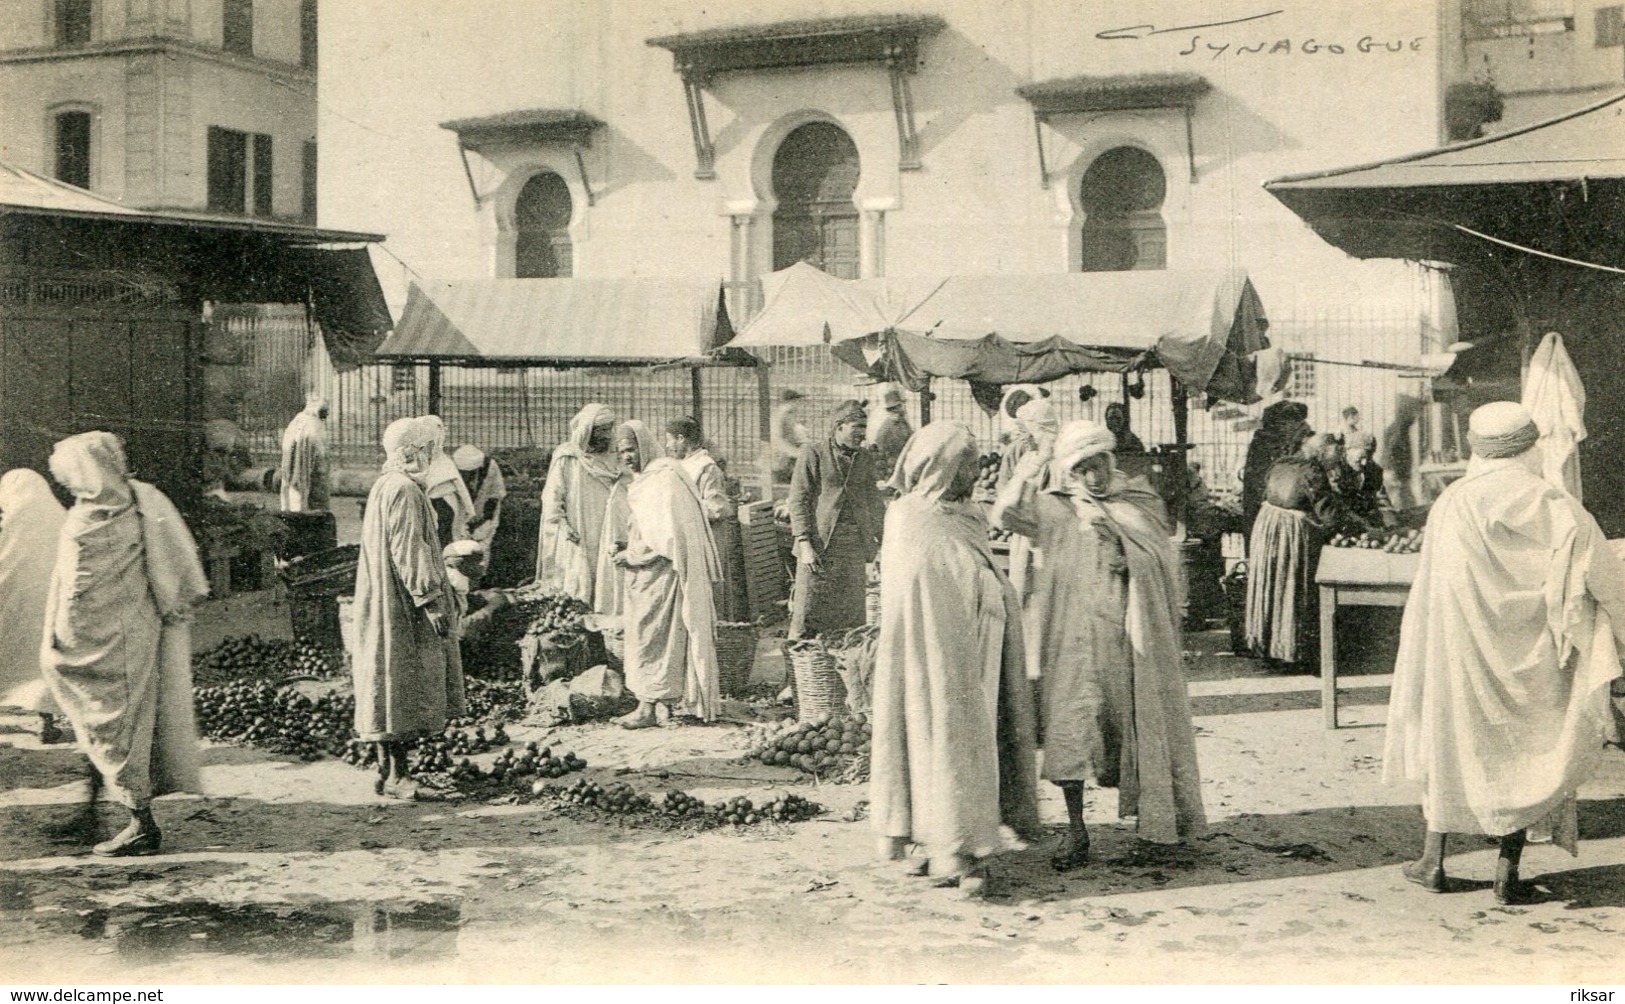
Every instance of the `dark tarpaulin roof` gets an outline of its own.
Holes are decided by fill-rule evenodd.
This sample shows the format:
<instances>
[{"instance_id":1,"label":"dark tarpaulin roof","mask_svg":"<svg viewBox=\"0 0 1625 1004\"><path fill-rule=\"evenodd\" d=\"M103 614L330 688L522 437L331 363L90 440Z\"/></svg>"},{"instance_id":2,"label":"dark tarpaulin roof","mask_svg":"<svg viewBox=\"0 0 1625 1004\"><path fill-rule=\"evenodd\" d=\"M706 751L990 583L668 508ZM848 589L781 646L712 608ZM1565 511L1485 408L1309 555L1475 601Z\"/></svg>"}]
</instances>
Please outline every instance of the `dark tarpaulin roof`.
<instances>
[{"instance_id":1,"label":"dark tarpaulin roof","mask_svg":"<svg viewBox=\"0 0 1625 1004\"><path fill-rule=\"evenodd\" d=\"M447 121L440 124L441 128L457 133L464 146L475 150L488 144L527 142L537 143L561 140L580 142L606 123L580 109L523 109L485 116Z\"/></svg>"},{"instance_id":2,"label":"dark tarpaulin roof","mask_svg":"<svg viewBox=\"0 0 1625 1004\"><path fill-rule=\"evenodd\" d=\"M335 371L345 373L369 361L393 324L387 303L367 251L363 249L298 249L287 252L290 263L299 267Z\"/></svg>"},{"instance_id":3,"label":"dark tarpaulin roof","mask_svg":"<svg viewBox=\"0 0 1625 1004\"><path fill-rule=\"evenodd\" d=\"M764 308L732 344L741 348L828 344L837 358L879 379L893 380L919 391L930 377L950 377L982 384L1050 381L1075 372L1123 371L1141 365L1162 365L1194 390L1242 403L1257 400L1251 356L1268 345L1264 309L1248 277L1239 271L1158 271L838 280L803 262L764 278Z\"/></svg>"},{"instance_id":4,"label":"dark tarpaulin roof","mask_svg":"<svg viewBox=\"0 0 1625 1004\"><path fill-rule=\"evenodd\" d=\"M1483 257L1487 242L1456 228L1462 227L1548 253L1616 267L1625 267L1625 178L1625 93L1557 117L1507 132L1374 163L1282 177L1266 183L1265 188L1312 226L1326 241L1359 258L1387 257L1459 262Z\"/></svg>"}]
</instances>

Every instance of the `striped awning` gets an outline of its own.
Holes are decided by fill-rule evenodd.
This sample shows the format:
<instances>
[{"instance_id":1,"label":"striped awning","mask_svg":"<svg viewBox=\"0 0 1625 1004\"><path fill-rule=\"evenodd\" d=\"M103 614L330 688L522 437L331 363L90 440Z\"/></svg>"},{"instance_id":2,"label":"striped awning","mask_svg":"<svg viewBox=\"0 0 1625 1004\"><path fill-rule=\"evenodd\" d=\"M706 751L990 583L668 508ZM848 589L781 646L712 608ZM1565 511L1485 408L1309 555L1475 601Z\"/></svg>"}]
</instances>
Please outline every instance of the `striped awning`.
<instances>
[{"instance_id":1,"label":"striped awning","mask_svg":"<svg viewBox=\"0 0 1625 1004\"><path fill-rule=\"evenodd\" d=\"M611 278L569 278L565 279L504 279L412 284L398 325L377 351L379 358L471 364L511 363L601 365L673 361L703 356L734 336L718 282L700 283L678 280Z\"/></svg>"}]
</instances>

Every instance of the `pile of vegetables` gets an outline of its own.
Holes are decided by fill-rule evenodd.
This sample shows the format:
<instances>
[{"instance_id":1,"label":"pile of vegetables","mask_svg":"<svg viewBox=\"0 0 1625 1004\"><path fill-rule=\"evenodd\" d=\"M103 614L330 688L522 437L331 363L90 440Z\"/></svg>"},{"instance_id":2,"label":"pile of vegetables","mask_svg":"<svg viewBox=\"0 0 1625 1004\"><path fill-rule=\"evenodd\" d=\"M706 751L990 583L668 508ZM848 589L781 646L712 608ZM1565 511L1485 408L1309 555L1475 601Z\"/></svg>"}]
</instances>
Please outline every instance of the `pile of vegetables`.
<instances>
[{"instance_id":1,"label":"pile of vegetables","mask_svg":"<svg viewBox=\"0 0 1625 1004\"><path fill-rule=\"evenodd\" d=\"M564 649L572 647L584 638L587 632L586 619L593 611L588 605L573 595L534 585L516 590L513 595L514 604L507 613L525 623L524 637L536 639L545 648Z\"/></svg>"},{"instance_id":2,"label":"pile of vegetables","mask_svg":"<svg viewBox=\"0 0 1625 1004\"><path fill-rule=\"evenodd\" d=\"M1357 534L1349 533L1339 534L1330 541L1332 547L1378 550L1394 554L1406 554L1417 553L1421 550L1423 529L1410 529L1408 530L1396 530L1390 533L1366 531Z\"/></svg>"},{"instance_id":3,"label":"pile of vegetables","mask_svg":"<svg viewBox=\"0 0 1625 1004\"><path fill-rule=\"evenodd\" d=\"M838 714L800 723L787 720L769 732L765 740L752 751L750 756L767 765L790 766L822 778L837 780L866 780L872 733L867 714L845 715Z\"/></svg>"},{"instance_id":4,"label":"pile of vegetables","mask_svg":"<svg viewBox=\"0 0 1625 1004\"><path fill-rule=\"evenodd\" d=\"M310 642L263 638L257 634L226 638L213 648L193 654L193 681L206 686L216 686L237 681L279 681L294 677L326 678L340 675L345 667L343 650L323 648Z\"/></svg>"},{"instance_id":5,"label":"pile of vegetables","mask_svg":"<svg viewBox=\"0 0 1625 1004\"><path fill-rule=\"evenodd\" d=\"M306 761L318 759L324 754L341 757L347 749L353 732L355 705L354 697L331 692L314 699L263 680L242 680L218 686L194 688L194 700L200 733L211 740L258 747L280 754L297 756Z\"/></svg>"},{"instance_id":6,"label":"pile of vegetables","mask_svg":"<svg viewBox=\"0 0 1625 1004\"><path fill-rule=\"evenodd\" d=\"M536 741L530 741L518 752L513 748L506 749L494 762L488 773L489 777L495 781L513 780L524 784L531 778L559 778L570 772L584 770L588 763L570 751L557 758L550 747L540 747Z\"/></svg>"},{"instance_id":7,"label":"pile of vegetables","mask_svg":"<svg viewBox=\"0 0 1625 1004\"><path fill-rule=\"evenodd\" d=\"M760 805L742 796L707 804L687 793L677 790L668 791L659 801L624 782L597 783L584 778L567 787L539 784L537 794L553 798L562 806L594 810L608 814L635 817L662 817L675 821L695 821L705 827L753 825L759 823L805 821L823 813L824 807L801 796L787 793L777 795Z\"/></svg>"}]
</instances>

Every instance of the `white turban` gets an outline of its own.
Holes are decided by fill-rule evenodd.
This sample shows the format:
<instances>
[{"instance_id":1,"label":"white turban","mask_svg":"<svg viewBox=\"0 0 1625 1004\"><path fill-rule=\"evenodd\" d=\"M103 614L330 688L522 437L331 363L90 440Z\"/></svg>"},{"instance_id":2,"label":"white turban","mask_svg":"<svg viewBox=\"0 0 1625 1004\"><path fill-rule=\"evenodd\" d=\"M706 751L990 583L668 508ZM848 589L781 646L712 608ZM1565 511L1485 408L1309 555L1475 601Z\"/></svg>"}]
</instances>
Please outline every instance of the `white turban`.
<instances>
[{"instance_id":1,"label":"white turban","mask_svg":"<svg viewBox=\"0 0 1625 1004\"><path fill-rule=\"evenodd\" d=\"M1036 439L1041 435L1056 435L1058 431L1058 420L1053 404L1046 398L1033 398L1017 410L1014 417L1021 427Z\"/></svg>"},{"instance_id":2,"label":"white turban","mask_svg":"<svg viewBox=\"0 0 1625 1004\"><path fill-rule=\"evenodd\" d=\"M482 467L486 459L484 452L477 447L470 444L466 444L457 448L452 457L455 464L460 471L476 471Z\"/></svg>"},{"instance_id":3,"label":"white turban","mask_svg":"<svg viewBox=\"0 0 1625 1004\"><path fill-rule=\"evenodd\" d=\"M409 449L425 452L433 445L437 431L420 418L409 417L395 420L385 430L381 438L381 445L386 455L385 470L406 472L404 452ZM424 456L421 467L425 467L428 457Z\"/></svg>"},{"instance_id":4,"label":"white turban","mask_svg":"<svg viewBox=\"0 0 1625 1004\"><path fill-rule=\"evenodd\" d=\"M1468 440L1474 454L1485 459L1498 459L1518 456L1528 451L1538 442L1539 432L1531 414L1523 405L1513 402L1495 402L1478 407L1469 418Z\"/></svg>"},{"instance_id":5,"label":"white turban","mask_svg":"<svg viewBox=\"0 0 1625 1004\"><path fill-rule=\"evenodd\" d=\"M1070 471L1085 460L1102 453L1110 453L1116 449L1116 436L1102 424L1085 420L1068 422L1060 429L1053 451L1056 463L1060 472Z\"/></svg>"}]
</instances>

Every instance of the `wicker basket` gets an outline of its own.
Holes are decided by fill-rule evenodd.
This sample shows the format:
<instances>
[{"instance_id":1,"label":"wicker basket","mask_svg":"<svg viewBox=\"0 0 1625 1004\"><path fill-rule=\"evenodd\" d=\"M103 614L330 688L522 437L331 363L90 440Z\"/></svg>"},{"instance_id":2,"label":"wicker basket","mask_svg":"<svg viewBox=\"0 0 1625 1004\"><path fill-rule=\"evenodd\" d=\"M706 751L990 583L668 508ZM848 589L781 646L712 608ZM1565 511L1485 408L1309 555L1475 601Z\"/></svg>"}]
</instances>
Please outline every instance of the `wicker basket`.
<instances>
[{"instance_id":1,"label":"wicker basket","mask_svg":"<svg viewBox=\"0 0 1625 1004\"><path fill-rule=\"evenodd\" d=\"M845 692L835 659L820 640L792 640L785 645L785 656L793 670L798 721L804 722L840 712L844 704Z\"/></svg>"},{"instance_id":2,"label":"wicker basket","mask_svg":"<svg viewBox=\"0 0 1625 1004\"><path fill-rule=\"evenodd\" d=\"M719 667L720 687L722 696L740 698L745 696L755 660L758 635L757 628L751 623L718 623L716 627L715 644Z\"/></svg>"}]
</instances>

